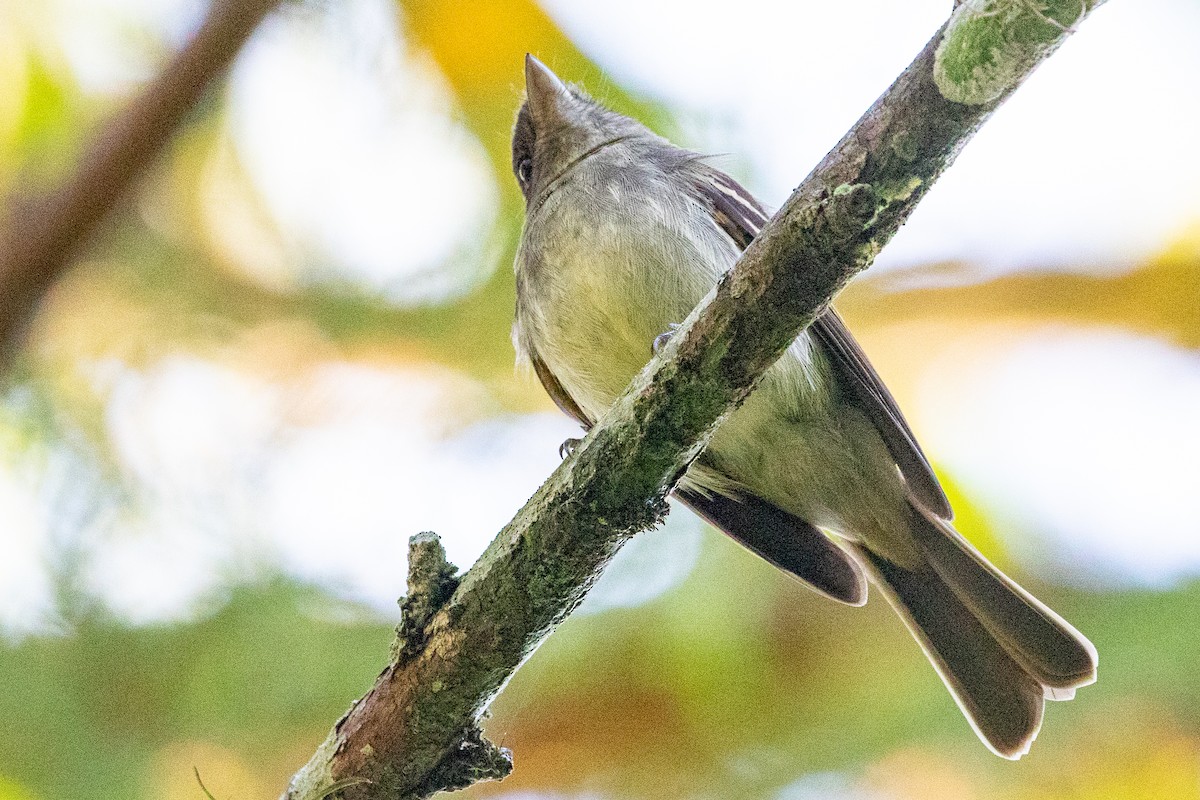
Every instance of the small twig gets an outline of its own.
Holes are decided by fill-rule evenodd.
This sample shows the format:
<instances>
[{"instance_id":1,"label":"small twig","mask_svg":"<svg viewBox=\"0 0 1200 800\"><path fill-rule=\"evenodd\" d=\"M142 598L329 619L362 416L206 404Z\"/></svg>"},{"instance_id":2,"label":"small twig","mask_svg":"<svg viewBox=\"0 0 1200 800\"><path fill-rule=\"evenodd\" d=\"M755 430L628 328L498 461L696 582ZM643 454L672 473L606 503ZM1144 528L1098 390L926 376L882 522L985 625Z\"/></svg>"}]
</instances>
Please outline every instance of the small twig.
<instances>
[{"instance_id":1,"label":"small twig","mask_svg":"<svg viewBox=\"0 0 1200 800\"><path fill-rule=\"evenodd\" d=\"M194 775L196 780L205 796L209 800L217 800L207 788L202 780L197 766L193 766Z\"/></svg>"},{"instance_id":2,"label":"small twig","mask_svg":"<svg viewBox=\"0 0 1200 800\"><path fill-rule=\"evenodd\" d=\"M426 531L411 537L409 543L408 566L409 570L407 596L400 598L401 621L397 628L397 637L394 648L393 661L401 661L405 655L419 652L424 642L424 630L435 612L445 605L459 584L456 567L447 561L445 551L437 534Z\"/></svg>"}]
</instances>

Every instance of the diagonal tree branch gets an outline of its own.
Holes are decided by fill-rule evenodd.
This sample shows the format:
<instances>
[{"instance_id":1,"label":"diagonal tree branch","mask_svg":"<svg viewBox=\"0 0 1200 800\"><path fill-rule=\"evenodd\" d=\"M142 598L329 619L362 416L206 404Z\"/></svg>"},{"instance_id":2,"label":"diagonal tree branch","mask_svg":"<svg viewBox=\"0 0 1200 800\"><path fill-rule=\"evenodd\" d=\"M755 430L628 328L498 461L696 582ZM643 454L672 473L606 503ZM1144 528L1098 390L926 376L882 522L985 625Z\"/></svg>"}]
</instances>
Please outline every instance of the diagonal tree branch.
<instances>
[{"instance_id":1,"label":"diagonal tree branch","mask_svg":"<svg viewBox=\"0 0 1200 800\"><path fill-rule=\"evenodd\" d=\"M19 190L6 200L3 226L0 230L0 360L0 364L10 359L20 344L20 338L42 297L70 264L108 214L123 200L130 188L147 169L210 86L222 75L251 34L280 0L213 0L209 13L192 39L132 102L95 135L75 171L60 187L41 197Z\"/></svg>"},{"instance_id":2,"label":"diagonal tree branch","mask_svg":"<svg viewBox=\"0 0 1200 800\"><path fill-rule=\"evenodd\" d=\"M449 569L427 533L414 543L408 607L421 609L421 620L408 620L393 657L370 691L345 716L283 795L284 800L419 798L508 773L508 755L482 739L476 723L512 673L578 603L620 545L636 532L658 525L665 514L667 494L723 418L745 398L761 375L853 275L867 266L982 123L1094 7L1098 0L967 0L916 59L810 175L664 349L635 380L602 421L500 533L443 606L435 610L419 575L446 576Z\"/></svg>"}]
</instances>

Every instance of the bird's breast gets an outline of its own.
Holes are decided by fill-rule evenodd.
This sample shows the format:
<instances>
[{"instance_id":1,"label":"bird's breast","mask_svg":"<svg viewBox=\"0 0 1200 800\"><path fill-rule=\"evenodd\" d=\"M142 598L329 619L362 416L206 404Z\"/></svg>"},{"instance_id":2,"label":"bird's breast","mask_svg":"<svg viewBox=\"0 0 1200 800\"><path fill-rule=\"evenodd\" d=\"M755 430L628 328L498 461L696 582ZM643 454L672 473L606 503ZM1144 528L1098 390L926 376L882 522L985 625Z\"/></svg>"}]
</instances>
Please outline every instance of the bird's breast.
<instances>
[{"instance_id":1,"label":"bird's breast","mask_svg":"<svg viewBox=\"0 0 1200 800\"><path fill-rule=\"evenodd\" d=\"M652 342L672 324L683 320L736 258L736 250L691 199L663 192L643 193L626 181L610 180L562 187L547 199L528 222L518 263L518 322L523 334L570 395L593 418L599 418L652 356Z\"/></svg>"}]
</instances>

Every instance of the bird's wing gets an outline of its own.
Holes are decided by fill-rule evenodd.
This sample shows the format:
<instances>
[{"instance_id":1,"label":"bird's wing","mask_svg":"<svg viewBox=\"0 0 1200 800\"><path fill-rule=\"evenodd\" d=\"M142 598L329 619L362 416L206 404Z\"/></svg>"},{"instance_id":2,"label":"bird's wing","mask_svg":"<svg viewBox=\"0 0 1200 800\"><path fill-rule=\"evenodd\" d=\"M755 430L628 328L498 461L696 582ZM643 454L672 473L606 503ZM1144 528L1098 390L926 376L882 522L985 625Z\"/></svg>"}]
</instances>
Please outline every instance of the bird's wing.
<instances>
[{"instance_id":1,"label":"bird's wing","mask_svg":"<svg viewBox=\"0 0 1200 800\"><path fill-rule=\"evenodd\" d=\"M735 497L704 493L688 488L677 488L675 497L707 521L770 563L801 580L832 599L855 606L863 605L867 598L867 584L861 568L833 541L809 523L760 498L748 494Z\"/></svg>"},{"instance_id":2,"label":"bird's wing","mask_svg":"<svg viewBox=\"0 0 1200 800\"><path fill-rule=\"evenodd\" d=\"M583 426L585 430L591 429L592 423L585 414L555 377L545 363L532 348L527 347L528 355L536 375L545 390L560 410Z\"/></svg>"},{"instance_id":3,"label":"bird's wing","mask_svg":"<svg viewBox=\"0 0 1200 800\"><path fill-rule=\"evenodd\" d=\"M814 338L823 346L844 386L860 408L867 413L881 434L915 499L927 510L945 520L951 520L953 513L950 504L923 452L892 396L837 313L830 307L810 328Z\"/></svg>"},{"instance_id":4,"label":"bird's wing","mask_svg":"<svg viewBox=\"0 0 1200 800\"><path fill-rule=\"evenodd\" d=\"M894 399L835 310L828 307L808 329L826 354L839 384L854 404L867 415L881 435L916 501L930 512L946 520L951 519L953 512L936 476ZM700 198L711 210L715 221L743 250L767 222L768 216L762 206L733 179L705 165L692 183Z\"/></svg>"}]
</instances>

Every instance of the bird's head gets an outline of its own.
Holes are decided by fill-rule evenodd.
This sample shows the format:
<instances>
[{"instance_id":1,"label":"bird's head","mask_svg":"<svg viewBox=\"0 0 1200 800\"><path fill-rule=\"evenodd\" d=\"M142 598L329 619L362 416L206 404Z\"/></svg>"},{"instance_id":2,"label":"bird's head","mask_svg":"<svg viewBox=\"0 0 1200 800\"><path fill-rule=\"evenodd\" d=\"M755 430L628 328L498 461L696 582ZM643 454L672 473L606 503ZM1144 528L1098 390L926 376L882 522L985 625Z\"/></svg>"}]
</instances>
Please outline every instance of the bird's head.
<instances>
[{"instance_id":1,"label":"bird's head","mask_svg":"<svg viewBox=\"0 0 1200 800\"><path fill-rule=\"evenodd\" d=\"M576 87L567 85L533 55L526 55L526 98L518 113L512 144L512 169L527 203L542 194L574 165L606 145L632 137L653 136L641 123L605 108Z\"/></svg>"}]
</instances>

